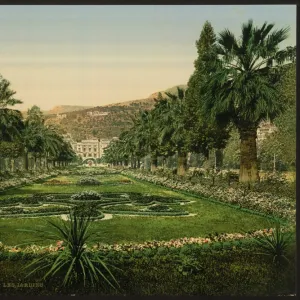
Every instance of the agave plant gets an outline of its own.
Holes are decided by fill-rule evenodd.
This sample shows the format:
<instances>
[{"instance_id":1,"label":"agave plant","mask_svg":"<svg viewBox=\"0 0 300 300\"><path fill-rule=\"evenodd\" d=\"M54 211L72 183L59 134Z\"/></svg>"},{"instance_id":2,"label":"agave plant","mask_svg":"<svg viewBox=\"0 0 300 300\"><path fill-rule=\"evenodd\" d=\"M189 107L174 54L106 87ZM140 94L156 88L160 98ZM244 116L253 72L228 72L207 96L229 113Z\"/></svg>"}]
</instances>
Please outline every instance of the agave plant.
<instances>
[{"instance_id":1,"label":"agave plant","mask_svg":"<svg viewBox=\"0 0 300 300\"><path fill-rule=\"evenodd\" d=\"M280 265L284 261L289 263L289 259L287 257L288 247L290 246L291 240L293 234L292 232L288 233L283 232L279 222L277 222L274 229L269 236L264 232L262 237L254 237L254 240L263 252L257 254L261 254L273 257L273 264Z\"/></svg>"},{"instance_id":2,"label":"agave plant","mask_svg":"<svg viewBox=\"0 0 300 300\"><path fill-rule=\"evenodd\" d=\"M57 231L55 237L60 240L58 247L60 250L58 256L53 263L53 259L48 259L51 254L47 254L32 261L32 262L25 266L25 270L29 270L33 268L27 275L27 277L34 273L47 270L43 278L43 279L52 278L58 273L64 273L64 278L62 282L62 287L70 286L82 282L85 287L88 280L93 287L102 280L103 280L116 290L119 285L115 278L101 258L95 254L93 256L88 254L86 250L86 244L94 233L90 233L89 229L91 222L91 212L84 214L78 212L78 210L70 210L68 222L63 220L61 224L48 221L51 226ZM65 248L61 246L65 244Z\"/></svg>"}]
</instances>

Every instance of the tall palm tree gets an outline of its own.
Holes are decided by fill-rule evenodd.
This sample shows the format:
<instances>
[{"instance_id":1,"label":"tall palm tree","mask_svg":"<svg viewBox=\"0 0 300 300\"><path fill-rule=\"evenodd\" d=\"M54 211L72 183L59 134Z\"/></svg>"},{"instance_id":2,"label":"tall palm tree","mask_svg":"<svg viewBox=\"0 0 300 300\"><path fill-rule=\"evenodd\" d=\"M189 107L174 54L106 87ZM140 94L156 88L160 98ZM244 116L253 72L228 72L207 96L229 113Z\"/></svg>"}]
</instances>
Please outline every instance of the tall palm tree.
<instances>
[{"instance_id":1,"label":"tall palm tree","mask_svg":"<svg viewBox=\"0 0 300 300\"><path fill-rule=\"evenodd\" d=\"M211 47L216 51L218 58L215 62L213 71L208 77L207 81L203 87L204 111L206 114L210 114L215 118L225 118L234 124L239 131L240 139L240 171L239 178L240 182L246 182L250 183L259 180L256 141L256 135L257 129L261 121L268 119L273 120L275 116L281 113L284 106L276 89L276 85L280 78L280 65L283 64L289 55L288 51L284 50L279 50L279 44L287 38L289 29L287 28L274 30L274 24L269 24L266 22L260 27L254 27L252 20L242 25L242 34L240 39L236 39L233 33L226 29L219 34L215 47Z\"/></svg>"},{"instance_id":2,"label":"tall palm tree","mask_svg":"<svg viewBox=\"0 0 300 300\"><path fill-rule=\"evenodd\" d=\"M157 125L157 120L154 115L153 111L141 111L138 119L136 123L136 138L140 143L144 145L144 152L151 154L151 172L153 172L157 169L158 161L158 157L160 154L158 145L159 145L158 139L158 135L159 129Z\"/></svg>"},{"instance_id":3,"label":"tall palm tree","mask_svg":"<svg viewBox=\"0 0 300 300\"><path fill-rule=\"evenodd\" d=\"M186 136L187 138L187 131L186 131L184 115L185 109L184 101L185 91L177 86L177 94L166 93L169 99L161 101L159 106L161 107L160 113L161 117L160 117L158 122L161 127L160 139L161 145L169 144L169 146L173 148L173 150L177 151L178 156L177 169L177 175L184 175L187 169L187 160L188 150Z\"/></svg>"},{"instance_id":4,"label":"tall palm tree","mask_svg":"<svg viewBox=\"0 0 300 300\"><path fill-rule=\"evenodd\" d=\"M20 139L20 143L21 143L23 147L24 159L24 169L27 171L29 168L29 153L37 153L42 151L43 145L43 136L41 128L41 126L27 122L27 120L24 121L24 126L21 132Z\"/></svg>"},{"instance_id":5,"label":"tall palm tree","mask_svg":"<svg viewBox=\"0 0 300 300\"><path fill-rule=\"evenodd\" d=\"M11 90L10 86L10 82L5 79L0 75L0 139L6 141L12 141L16 135L18 135L20 130L22 126L22 115L20 111L9 108L7 107L13 106L17 104L21 104L23 101L13 98L16 93L15 91Z\"/></svg>"}]
</instances>

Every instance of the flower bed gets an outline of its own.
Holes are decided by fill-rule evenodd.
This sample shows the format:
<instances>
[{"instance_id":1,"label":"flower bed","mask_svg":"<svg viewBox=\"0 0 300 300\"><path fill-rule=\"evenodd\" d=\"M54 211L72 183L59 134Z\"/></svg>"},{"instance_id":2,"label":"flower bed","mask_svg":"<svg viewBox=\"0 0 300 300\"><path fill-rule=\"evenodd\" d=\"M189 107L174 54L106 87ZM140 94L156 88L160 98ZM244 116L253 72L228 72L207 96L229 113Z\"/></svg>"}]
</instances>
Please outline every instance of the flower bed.
<instances>
[{"instance_id":1,"label":"flower bed","mask_svg":"<svg viewBox=\"0 0 300 300\"><path fill-rule=\"evenodd\" d=\"M241 208L249 209L260 212L269 216L282 218L294 223L295 221L296 203L292 198L275 196L269 193L248 192L241 188L234 189L233 187L207 186L199 184L183 183L169 179L152 175L145 175L126 170L123 174L134 177L135 179L142 180L169 188L197 195L212 201L231 204Z\"/></svg>"},{"instance_id":2,"label":"flower bed","mask_svg":"<svg viewBox=\"0 0 300 300\"><path fill-rule=\"evenodd\" d=\"M72 200L100 200L102 195L94 191L83 191L83 192L75 194L74 193L71 197Z\"/></svg>"},{"instance_id":3,"label":"flower bed","mask_svg":"<svg viewBox=\"0 0 300 300\"><path fill-rule=\"evenodd\" d=\"M94 170L93 169L83 170L74 170L72 171L72 175L90 176L101 175L105 175L120 174L121 172L117 170L109 169L102 169L98 168Z\"/></svg>"},{"instance_id":4,"label":"flower bed","mask_svg":"<svg viewBox=\"0 0 300 300\"><path fill-rule=\"evenodd\" d=\"M38 174L40 173L25 173L20 177L15 176L14 178L9 179L0 181L0 193L13 188L20 187L26 185L32 184L36 182L42 182L47 179L60 175L66 175L70 173L70 171L68 170L55 170L48 173Z\"/></svg>"},{"instance_id":5,"label":"flower bed","mask_svg":"<svg viewBox=\"0 0 300 300\"><path fill-rule=\"evenodd\" d=\"M50 179L52 180L48 180L42 184L47 185L71 185L72 183L73 182L60 180L54 179Z\"/></svg>"},{"instance_id":6,"label":"flower bed","mask_svg":"<svg viewBox=\"0 0 300 300\"><path fill-rule=\"evenodd\" d=\"M147 241L143 243L133 243L105 244L100 242L93 245L94 246L87 247L87 251L92 252L103 251L101 252L116 251L124 251L131 252L137 250L154 249L165 248L167 249L180 248L191 245L208 245L209 249L216 243L223 243L228 242L232 243L232 246L245 245L250 245L254 237L261 237L265 235L269 236L275 228L265 228L267 229L257 230L252 232L248 232L243 234L239 233L228 233L212 234L205 237L185 237L177 239L172 239L168 241ZM53 252L57 251L52 245L48 246L43 246L33 245L24 247L8 246L0 242L0 251L13 252L32 252L36 253ZM289 227L282 227L282 232L288 232L292 229Z\"/></svg>"}]
</instances>

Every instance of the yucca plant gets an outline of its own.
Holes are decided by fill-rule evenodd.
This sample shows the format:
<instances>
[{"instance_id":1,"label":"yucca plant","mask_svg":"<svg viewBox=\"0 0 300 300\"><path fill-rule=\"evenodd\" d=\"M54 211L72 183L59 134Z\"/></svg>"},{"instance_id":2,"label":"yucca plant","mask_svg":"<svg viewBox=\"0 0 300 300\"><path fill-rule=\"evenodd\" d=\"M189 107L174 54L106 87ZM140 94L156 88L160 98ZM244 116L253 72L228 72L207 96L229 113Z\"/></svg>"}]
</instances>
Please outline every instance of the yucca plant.
<instances>
[{"instance_id":1,"label":"yucca plant","mask_svg":"<svg viewBox=\"0 0 300 300\"><path fill-rule=\"evenodd\" d=\"M86 251L86 245L91 236L95 234L90 232L89 228L91 224L92 209L84 214L75 209L69 211L69 221L62 221L61 224L50 221L48 221L51 226L54 227L57 232L54 236L63 242L59 246L60 250L58 256L53 263L53 259L48 259L53 255L47 254L32 261L32 262L25 266L25 270L29 270L33 268L27 275L27 277L34 273L42 271L46 272L42 279L53 278L59 273L64 273L64 278L62 282L63 287L71 286L74 284L82 283L86 287L87 280L93 287L102 280L103 280L116 290L118 285L118 283L115 278L101 258L95 254L91 255ZM66 247L61 247L63 243Z\"/></svg>"},{"instance_id":2,"label":"yucca plant","mask_svg":"<svg viewBox=\"0 0 300 300\"><path fill-rule=\"evenodd\" d=\"M273 257L273 263L277 265L281 265L285 261L289 263L287 256L288 249L291 243L291 239L293 234L292 232L287 233L283 232L279 222L277 222L274 229L269 236L264 232L262 237L254 237L254 240L262 251L263 252L257 253Z\"/></svg>"}]
</instances>

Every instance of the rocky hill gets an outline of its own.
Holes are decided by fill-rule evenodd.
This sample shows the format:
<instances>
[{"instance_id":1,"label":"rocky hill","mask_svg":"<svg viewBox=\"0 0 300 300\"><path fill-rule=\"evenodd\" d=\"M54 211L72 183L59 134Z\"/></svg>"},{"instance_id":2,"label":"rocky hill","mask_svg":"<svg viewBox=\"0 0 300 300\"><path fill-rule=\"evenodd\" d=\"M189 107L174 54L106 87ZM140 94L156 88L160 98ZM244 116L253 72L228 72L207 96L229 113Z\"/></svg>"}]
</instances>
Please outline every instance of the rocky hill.
<instances>
[{"instance_id":1,"label":"rocky hill","mask_svg":"<svg viewBox=\"0 0 300 300\"><path fill-rule=\"evenodd\" d=\"M70 111L68 112L64 111L65 116L57 117L57 112L46 115L46 123L55 125L64 133L70 133L74 140L81 141L79 140L95 137L100 139L103 138L107 138L118 137L122 131L129 129L132 125L132 117L140 110L149 110L153 108L155 103L155 99L159 92L157 92L152 94L147 98L117 103L78 110ZM177 89L176 86L161 92L164 97L165 93L166 92L176 93ZM186 85L180 85L180 87L185 89ZM58 110L54 109L50 110L53 112Z\"/></svg>"}]
</instances>

